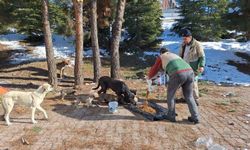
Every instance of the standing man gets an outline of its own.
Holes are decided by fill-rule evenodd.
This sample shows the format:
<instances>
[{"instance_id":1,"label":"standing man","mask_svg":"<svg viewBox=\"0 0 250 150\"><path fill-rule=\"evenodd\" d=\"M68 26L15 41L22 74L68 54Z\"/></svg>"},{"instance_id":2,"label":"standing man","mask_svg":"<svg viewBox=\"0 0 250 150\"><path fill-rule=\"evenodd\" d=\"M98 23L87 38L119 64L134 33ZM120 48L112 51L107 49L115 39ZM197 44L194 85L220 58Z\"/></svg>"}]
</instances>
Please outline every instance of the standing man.
<instances>
[{"instance_id":1,"label":"standing man","mask_svg":"<svg viewBox=\"0 0 250 150\"><path fill-rule=\"evenodd\" d=\"M197 40L192 37L192 34L190 30L186 29L182 29L181 31L181 35L183 39L183 43L182 44L179 52L179 56L185 60L192 68L194 72L195 77L194 78L194 87L193 89L195 101L196 101L197 105L199 105L199 95L198 82L198 78L204 70L205 62L205 54L203 49L201 45Z\"/></svg>"},{"instance_id":2,"label":"standing man","mask_svg":"<svg viewBox=\"0 0 250 150\"><path fill-rule=\"evenodd\" d=\"M167 93L167 100L168 110L167 115L160 115L155 117L154 120L159 120L166 119L172 122L176 122L175 103L175 98L174 100L175 94L176 92L179 87L182 87L184 96L188 105L189 110L192 117L188 117L188 120L196 124L199 123L199 115L197 106L193 97L193 86L194 74L192 69L188 63L187 63L177 55L173 53L167 52L169 51L164 48L162 48L160 52L161 54L157 59L155 63L151 68L148 74L147 78L148 80L152 80L156 74L160 71L164 71L165 73L169 75L169 79Z\"/></svg>"}]
</instances>

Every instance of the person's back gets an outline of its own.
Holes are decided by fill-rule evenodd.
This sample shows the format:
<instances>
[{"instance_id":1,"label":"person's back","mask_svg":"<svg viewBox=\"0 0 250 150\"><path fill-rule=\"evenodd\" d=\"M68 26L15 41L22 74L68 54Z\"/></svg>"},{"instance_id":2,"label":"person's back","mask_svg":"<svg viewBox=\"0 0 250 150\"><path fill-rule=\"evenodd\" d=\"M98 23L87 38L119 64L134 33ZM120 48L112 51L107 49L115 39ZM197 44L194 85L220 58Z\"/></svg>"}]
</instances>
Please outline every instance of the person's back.
<instances>
[{"instance_id":1,"label":"person's back","mask_svg":"<svg viewBox=\"0 0 250 150\"><path fill-rule=\"evenodd\" d=\"M160 56L162 63L162 69L163 69L170 75L177 72L182 70L191 69L190 65L187 63L177 55L173 53L169 52L167 52L160 55Z\"/></svg>"},{"instance_id":2,"label":"person's back","mask_svg":"<svg viewBox=\"0 0 250 150\"><path fill-rule=\"evenodd\" d=\"M171 121L174 122L176 121L175 116L176 118L175 107L175 99L174 99L176 91L179 87L183 87L183 93L188 105L189 110L191 114L191 116L187 118L190 122L199 123L199 115L198 111L197 106L194 100L192 91L192 86L194 77L194 73L193 70L189 64L180 57L174 53L168 52L169 51L164 49L160 52L161 54L157 59L155 63L151 68L149 71L147 78L149 80L153 79L156 74L160 71L164 70L165 73L169 75L169 80L167 92L167 97L168 111L166 115L162 115L156 116L155 115L154 120L159 120L166 119Z\"/></svg>"}]
</instances>

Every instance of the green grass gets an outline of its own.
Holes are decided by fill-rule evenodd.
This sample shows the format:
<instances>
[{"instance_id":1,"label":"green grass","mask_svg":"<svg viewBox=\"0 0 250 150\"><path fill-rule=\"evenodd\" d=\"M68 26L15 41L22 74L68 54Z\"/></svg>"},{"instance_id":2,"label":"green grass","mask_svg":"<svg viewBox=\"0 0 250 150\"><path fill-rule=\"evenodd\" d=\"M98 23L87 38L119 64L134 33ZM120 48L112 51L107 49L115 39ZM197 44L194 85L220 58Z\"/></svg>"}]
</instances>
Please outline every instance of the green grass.
<instances>
[{"instance_id":1,"label":"green grass","mask_svg":"<svg viewBox=\"0 0 250 150\"><path fill-rule=\"evenodd\" d=\"M33 132L38 133L42 131L42 128L38 126L34 126L32 129Z\"/></svg>"},{"instance_id":2,"label":"green grass","mask_svg":"<svg viewBox=\"0 0 250 150\"><path fill-rule=\"evenodd\" d=\"M231 103L227 101L224 101L220 102L216 102L217 105L221 105L226 106L230 104Z\"/></svg>"},{"instance_id":3,"label":"green grass","mask_svg":"<svg viewBox=\"0 0 250 150\"><path fill-rule=\"evenodd\" d=\"M126 79L136 79L137 77L135 72L131 70L126 70L122 71L122 76Z\"/></svg>"},{"instance_id":4,"label":"green grass","mask_svg":"<svg viewBox=\"0 0 250 150\"><path fill-rule=\"evenodd\" d=\"M209 85L211 83L209 81L201 80L199 80L199 84L202 85Z\"/></svg>"},{"instance_id":5,"label":"green grass","mask_svg":"<svg viewBox=\"0 0 250 150\"><path fill-rule=\"evenodd\" d=\"M139 93L139 96L146 97L147 93L145 90L143 93L143 91Z\"/></svg>"},{"instance_id":6,"label":"green grass","mask_svg":"<svg viewBox=\"0 0 250 150\"><path fill-rule=\"evenodd\" d=\"M234 103L239 104L241 102L238 100L230 100L231 103Z\"/></svg>"},{"instance_id":7,"label":"green grass","mask_svg":"<svg viewBox=\"0 0 250 150\"><path fill-rule=\"evenodd\" d=\"M209 91L207 88L203 88L198 91L203 94L208 94L208 90Z\"/></svg>"},{"instance_id":8,"label":"green grass","mask_svg":"<svg viewBox=\"0 0 250 150\"><path fill-rule=\"evenodd\" d=\"M235 109L232 109L228 110L228 112L236 112L236 110Z\"/></svg>"}]
</instances>

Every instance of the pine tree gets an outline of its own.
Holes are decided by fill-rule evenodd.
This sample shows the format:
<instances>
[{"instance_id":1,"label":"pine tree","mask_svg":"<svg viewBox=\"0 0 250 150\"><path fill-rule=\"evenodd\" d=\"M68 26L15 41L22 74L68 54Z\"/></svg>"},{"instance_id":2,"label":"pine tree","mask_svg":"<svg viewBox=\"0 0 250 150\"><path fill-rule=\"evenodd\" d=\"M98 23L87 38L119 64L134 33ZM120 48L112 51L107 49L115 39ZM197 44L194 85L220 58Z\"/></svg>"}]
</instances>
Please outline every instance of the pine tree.
<instances>
[{"instance_id":1,"label":"pine tree","mask_svg":"<svg viewBox=\"0 0 250 150\"><path fill-rule=\"evenodd\" d=\"M42 0L42 11L43 17L42 15L43 21L43 27L44 37L46 52L46 56L48 69L48 73L49 83L55 88L57 88L57 80L56 65L54 57L54 53L53 49L52 38L50 27L49 16L49 10L48 8L49 4L48 0Z\"/></svg>"},{"instance_id":2,"label":"pine tree","mask_svg":"<svg viewBox=\"0 0 250 150\"><path fill-rule=\"evenodd\" d=\"M125 14L125 20L124 27L128 33L129 37L129 39L125 40L126 43L128 47L135 48L135 47L140 48L144 48L142 47L148 46L155 41L157 37L161 34L161 20L160 18L162 14L161 6L159 1L153 0L138 0L137 2L131 1L127 3Z\"/></svg>"},{"instance_id":3,"label":"pine tree","mask_svg":"<svg viewBox=\"0 0 250 150\"><path fill-rule=\"evenodd\" d=\"M231 29L234 30L238 31L245 32L245 35L247 39L250 39L250 5L250 1L248 0L232 0L228 7L229 9L229 11L226 18L228 20L224 21L227 23L225 25Z\"/></svg>"},{"instance_id":4,"label":"pine tree","mask_svg":"<svg viewBox=\"0 0 250 150\"><path fill-rule=\"evenodd\" d=\"M76 54L75 61L74 75L75 77L75 87L77 88L81 88L83 84L84 80L82 67L83 65L83 45L84 41L83 37L84 33L83 28L83 2L80 0L73 0L74 11L75 21L75 37L76 43L75 56Z\"/></svg>"},{"instance_id":5,"label":"pine tree","mask_svg":"<svg viewBox=\"0 0 250 150\"><path fill-rule=\"evenodd\" d=\"M92 0L91 5L91 39L93 55L93 60L94 76L94 82L97 82L100 76L101 63L100 54L98 39L98 35L97 22L97 0Z\"/></svg>"},{"instance_id":6,"label":"pine tree","mask_svg":"<svg viewBox=\"0 0 250 150\"><path fill-rule=\"evenodd\" d=\"M118 0L117 7L116 6L116 11L115 22L113 23L112 30L111 50L111 77L117 79L115 78L120 78L120 61L119 50L121 34L122 26L124 15L125 8L126 4L126 0Z\"/></svg>"},{"instance_id":7,"label":"pine tree","mask_svg":"<svg viewBox=\"0 0 250 150\"><path fill-rule=\"evenodd\" d=\"M7 30L7 27L11 27L15 25L11 24L14 22L13 17L12 18L10 12L13 11L13 8L10 6L8 1L6 0L0 0L0 32L3 33Z\"/></svg>"},{"instance_id":8,"label":"pine tree","mask_svg":"<svg viewBox=\"0 0 250 150\"><path fill-rule=\"evenodd\" d=\"M38 0L20 0L22 1L13 2L15 8L13 12L12 13L13 17L16 19L17 23L17 29L21 32L25 33L29 35L35 36L39 36L43 34L42 13L41 9L42 5L42 1Z\"/></svg>"},{"instance_id":9,"label":"pine tree","mask_svg":"<svg viewBox=\"0 0 250 150\"><path fill-rule=\"evenodd\" d=\"M0 22L6 26L10 25L15 28L20 32L27 34L31 36L40 36L43 34L42 15L41 6L42 8L42 1L40 0L1 0L0 5ZM66 21L70 13L68 13L65 9L61 7L60 3L55 1L50 3L49 8L51 11L49 12L51 25L52 30L57 33L63 34L65 33L65 29L67 25L67 21Z\"/></svg>"},{"instance_id":10,"label":"pine tree","mask_svg":"<svg viewBox=\"0 0 250 150\"><path fill-rule=\"evenodd\" d=\"M219 0L221 1L215 0L197 1L189 0L181 0L180 3L181 7L180 8L180 12L183 18L178 20L177 24L174 25L173 30L174 31L178 33L182 28L189 28L192 32L194 37L198 39L199 40L217 40L225 33L225 29L223 25L223 21L222 17L226 12L227 0Z\"/></svg>"}]
</instances>

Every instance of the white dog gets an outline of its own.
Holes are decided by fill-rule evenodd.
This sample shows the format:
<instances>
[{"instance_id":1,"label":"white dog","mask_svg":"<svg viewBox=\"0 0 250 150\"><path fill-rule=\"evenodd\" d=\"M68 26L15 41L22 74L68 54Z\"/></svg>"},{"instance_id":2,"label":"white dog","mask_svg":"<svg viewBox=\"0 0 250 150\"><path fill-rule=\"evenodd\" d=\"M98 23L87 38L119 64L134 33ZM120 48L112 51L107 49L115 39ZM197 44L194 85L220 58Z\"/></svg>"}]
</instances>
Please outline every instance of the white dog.
<instances>
[{"instance_id":1,"label":"white dog","mask_svg":"<svg viewBox=\"0 0 250 150\"><path fill-rule=\"evenodd\" d=\"M11 125L10 121L9 120L9 115L12 110L15 103L22 104L26 106L31 107L32 111L32 115L31 117L32 123L37 123L34 118L35 114L36 108L44 113L45 118L48 119L48 117L46 111L39 105L43 102L44 98L48 92L52 91L53 89L50 84L46 83L42 85L39 88L33 92L14 91L10 91L4 94L2 98L2 105L4 109L4 117L7 124L7 125Z\"/></svg>"}]
</instances>

